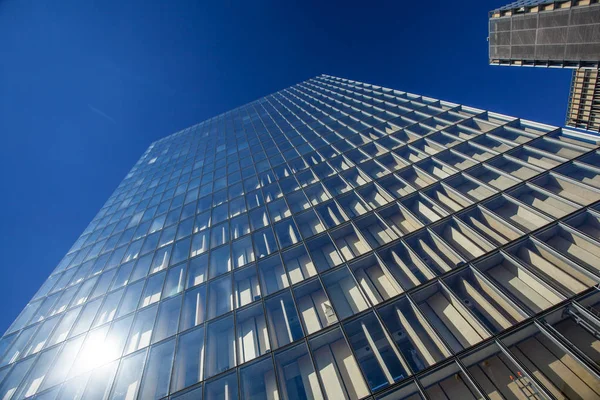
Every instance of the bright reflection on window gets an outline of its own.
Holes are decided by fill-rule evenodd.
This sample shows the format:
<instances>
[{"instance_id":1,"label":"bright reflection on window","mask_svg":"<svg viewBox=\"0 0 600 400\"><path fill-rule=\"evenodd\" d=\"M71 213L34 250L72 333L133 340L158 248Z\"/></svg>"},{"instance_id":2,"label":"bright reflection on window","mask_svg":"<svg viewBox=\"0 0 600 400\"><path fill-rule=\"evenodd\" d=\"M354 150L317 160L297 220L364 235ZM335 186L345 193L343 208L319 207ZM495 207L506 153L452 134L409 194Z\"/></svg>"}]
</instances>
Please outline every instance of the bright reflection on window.
<instances>
[{"instance_id":1,"label":"bright reflection on window","mask_svg":"<svg viewBox=\"0 0 600 400\"><path fill-rule=\"evenodd\" d=\"M76 362L71 371L71 377L88 371L105 364L120 357L122 354L129 330L133 320L133 315L114 322L110 328L107 326L97 329L89 333L78 357Z\"/></svg>"},{"instance_id":2,"label":"bright reflection on window","mask_svg":"<svg viewBox=\"0 0 600 400\"><path fill-rule=\"evenodd\" d=\"M104 364L120 356L115 350L115 341L108 338L104 341L102 337L93 336L88 338L89 339L79 356L77 363L73 370L73 375L77 375L83 372L86 372Z\"/></svg>"}]
</instances>

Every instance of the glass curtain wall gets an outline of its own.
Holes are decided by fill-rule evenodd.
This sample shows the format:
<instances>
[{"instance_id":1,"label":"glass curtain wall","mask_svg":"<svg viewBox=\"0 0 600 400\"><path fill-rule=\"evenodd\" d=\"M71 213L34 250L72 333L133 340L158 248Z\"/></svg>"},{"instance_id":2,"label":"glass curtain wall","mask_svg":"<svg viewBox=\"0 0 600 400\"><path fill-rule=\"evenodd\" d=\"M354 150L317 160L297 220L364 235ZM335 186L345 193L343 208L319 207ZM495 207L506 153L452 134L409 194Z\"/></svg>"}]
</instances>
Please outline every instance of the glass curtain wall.
<instances>
[{"instance_id":1,"label":"glass curtain wall","mask_svg":"<svg viewBox=\"0 0 600 400\"><path fill-rule=\"evenodd\" d=\"M600 152L595 138L572 131L356 81L321 75L153 142L0 340L0 399L296 399L543 398L600 398L599 360L600 298L598 291L600 256Z\"/></svg>"}]
</instances>

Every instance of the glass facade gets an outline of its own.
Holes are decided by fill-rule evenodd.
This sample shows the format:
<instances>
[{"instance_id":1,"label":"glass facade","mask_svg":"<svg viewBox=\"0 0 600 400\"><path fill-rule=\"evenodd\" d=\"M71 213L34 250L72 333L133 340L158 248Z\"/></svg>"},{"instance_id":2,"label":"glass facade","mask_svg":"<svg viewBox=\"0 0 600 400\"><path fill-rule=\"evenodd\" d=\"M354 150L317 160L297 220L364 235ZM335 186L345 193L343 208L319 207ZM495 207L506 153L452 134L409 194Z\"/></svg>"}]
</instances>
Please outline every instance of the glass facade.
<instances>
[{"instance_id":1,"label":"glass facade","mask_svg":"<svg viewBox=\"0 0 600 400\"><path fill-rule=\"evenodd\" d=\"M176 133L152 144L0 340L0 399L341 399L598 398L600 394L600 292L596 287L600 279L600 151L591 136L439 100L344 79L321 75Z\"/></svg>"}]
</instances>

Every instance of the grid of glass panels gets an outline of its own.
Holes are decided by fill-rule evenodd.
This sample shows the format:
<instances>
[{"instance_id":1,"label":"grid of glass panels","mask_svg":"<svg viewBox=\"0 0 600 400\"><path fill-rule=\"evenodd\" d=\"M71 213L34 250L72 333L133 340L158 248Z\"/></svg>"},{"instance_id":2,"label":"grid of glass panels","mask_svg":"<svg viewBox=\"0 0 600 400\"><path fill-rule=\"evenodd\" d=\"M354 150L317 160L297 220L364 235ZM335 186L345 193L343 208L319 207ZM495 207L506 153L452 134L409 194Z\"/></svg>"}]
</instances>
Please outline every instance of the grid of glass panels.
<instances>
[{"instance_id":1,"label":"grid of glass panels","mask_svg":"<svg viewBox=\"0 0 600 400\"><path fill-rule=\"evenodd\" d=\"M0 341L0 399L77 399L184 399L411 398L477 398L486 397L526 398L526 394L590 398L600 395L597 334L598 321L594 294L600 277L600 153L592 136L368 84L322 75L221 115L152 144ZM535 359L527 350L534 345L549 351ZM566 377L567 370L579 377L579 382Z\"/></svg>"}]
</instances>

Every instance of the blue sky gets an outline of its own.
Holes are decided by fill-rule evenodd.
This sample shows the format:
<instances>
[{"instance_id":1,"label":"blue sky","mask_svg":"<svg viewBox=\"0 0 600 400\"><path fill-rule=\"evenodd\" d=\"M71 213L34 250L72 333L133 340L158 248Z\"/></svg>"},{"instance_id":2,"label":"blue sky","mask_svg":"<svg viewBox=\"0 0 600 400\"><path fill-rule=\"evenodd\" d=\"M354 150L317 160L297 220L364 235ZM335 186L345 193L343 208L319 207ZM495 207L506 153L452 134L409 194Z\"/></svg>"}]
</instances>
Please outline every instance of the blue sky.
<instances>
[{"instance_id":1,"label":"blue sky","mask_svg":"<svg viewBox=\"0 0 600 400\"><path fill-rule=\"evenodd\" d=\"M0 178L2 188L0 198L0 305L0 331L4 332L139 157L152 141L212 116L321 73L368 82L556 125L563 125L571 71L488 66L487 61L487 11L508 2L472 0L458 2L311 2L213 1L157 1L4 0L0 2Z\"/></svg>"}]
</instances>

